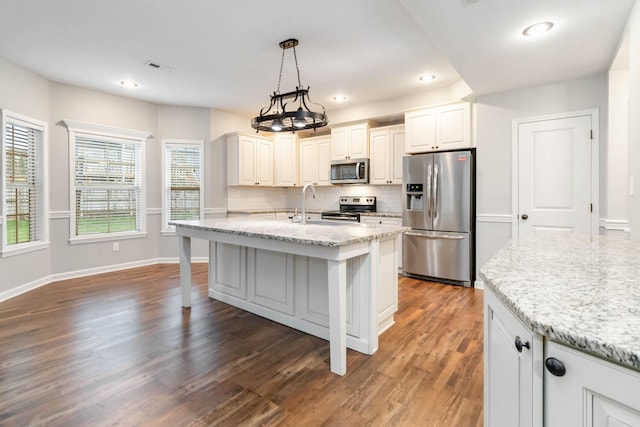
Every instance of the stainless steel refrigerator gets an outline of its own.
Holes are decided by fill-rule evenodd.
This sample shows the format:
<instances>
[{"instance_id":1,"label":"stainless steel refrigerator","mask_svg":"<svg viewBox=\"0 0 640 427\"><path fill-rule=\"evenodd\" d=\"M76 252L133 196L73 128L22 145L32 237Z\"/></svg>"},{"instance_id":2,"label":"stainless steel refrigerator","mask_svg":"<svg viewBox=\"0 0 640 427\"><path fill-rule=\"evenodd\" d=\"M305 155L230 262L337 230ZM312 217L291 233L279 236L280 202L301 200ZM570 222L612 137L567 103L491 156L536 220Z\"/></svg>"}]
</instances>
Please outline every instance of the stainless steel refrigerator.
<instances>
[{"instance_id":1,"label":"stainless steel refrigerator","mask_svg":"<svg viewBox=\"0 0 640 427\"><path fill-rule=\"evenodd\" d=\"M445 282L463 285L467 287L472 286L475 278L475 149L470 150L442 152L405 156L403 160L403 225L413 229L403 234L403 270L406 275L430 278Z\"/></svg>"}]
</instances>

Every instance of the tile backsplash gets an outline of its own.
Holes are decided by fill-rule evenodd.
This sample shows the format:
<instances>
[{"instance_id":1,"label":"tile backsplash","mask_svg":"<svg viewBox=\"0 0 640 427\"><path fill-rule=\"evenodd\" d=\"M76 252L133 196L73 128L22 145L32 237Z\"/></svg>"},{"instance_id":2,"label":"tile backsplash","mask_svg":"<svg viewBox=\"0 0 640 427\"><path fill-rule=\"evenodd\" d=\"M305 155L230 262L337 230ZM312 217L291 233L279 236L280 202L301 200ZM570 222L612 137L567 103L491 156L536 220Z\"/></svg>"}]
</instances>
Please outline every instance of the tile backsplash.
<instances>
[{"instance_id":1,"label":"tile backsplash","mask_svg":"<svg viewBox=\"0 0 640 427\"><path fill-rule=\"evenodd\" d=\"M307 190L306 199L306 208L316 210L338 210L338 200L340 196L377 196L377 211L391 213L402 213L402 191L400 185L333 185L316 187L316 199L313 199L311 189ZM302 188L236 187L228 187L228 210L255 209L289 209L302 208Z\"/></svg>"}]
</instances>

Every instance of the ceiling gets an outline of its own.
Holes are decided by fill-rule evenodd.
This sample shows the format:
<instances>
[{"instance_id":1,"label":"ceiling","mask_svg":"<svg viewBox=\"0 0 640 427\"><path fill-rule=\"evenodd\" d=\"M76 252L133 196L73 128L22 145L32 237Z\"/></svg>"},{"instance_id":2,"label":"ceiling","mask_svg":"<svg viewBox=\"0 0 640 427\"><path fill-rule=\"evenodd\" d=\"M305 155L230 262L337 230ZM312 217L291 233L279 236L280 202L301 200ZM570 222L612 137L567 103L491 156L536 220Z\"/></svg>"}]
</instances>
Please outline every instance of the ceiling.
<instances>
[{"instance_id":1,"label":"ceiling","mask_svg":"<svg viewBox=\"0 0 640 427\"><path fill-rule=\"evenodd\" d=\"M303 86L310 86L311 100L325 105L327 109L338 108L331 98L338 93L348 96L348 107L447 86L462 78L477 96L495 92L604 72L610 65L634 0L325 0L318 3L306 2L247 0L224 1L200 0L121 0L99 1L75 0L0 0L4 23L0 27L0 55L47 78L59 82L162 104L209 107L251 116L268 103L270 94L276 90L282 52L278 42L293 37L301 41L296 50ZM292 50L286 50L281 92L294 91L297 82ZM555 23L553 30L536 39L523 37L521 32L528 24L547 19ZM125 89L118 84L126 78L140 83L137 89ZM429 83L418 82L418 75L431 72L437 78ZM161 70L147 66L147 61L162 65Z\"/></svg>"}]
</instances>

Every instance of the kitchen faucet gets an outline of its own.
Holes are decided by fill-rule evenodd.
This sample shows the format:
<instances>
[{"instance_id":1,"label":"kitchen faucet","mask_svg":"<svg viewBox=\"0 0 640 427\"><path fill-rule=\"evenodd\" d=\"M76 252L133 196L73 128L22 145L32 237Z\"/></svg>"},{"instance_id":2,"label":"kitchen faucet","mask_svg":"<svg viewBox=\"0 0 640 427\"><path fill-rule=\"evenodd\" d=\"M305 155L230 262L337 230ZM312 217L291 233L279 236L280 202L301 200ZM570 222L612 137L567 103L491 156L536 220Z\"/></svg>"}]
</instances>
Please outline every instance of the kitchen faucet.
<instances>
[{"instance_id":1,"label":"kitchen faucet","mask_svg":"<svg viewBox=\"0 0 640 427\"><path fill-rule=\"evenodd\" d=\"M313 195L311 196L315 199L316 198L316 194L314 185L310 183L308 183L303 187L302 194L302 224L306 224L306 220L305 199L305 195L307 188L311 188Z\"/></svg>"}]
</instances>

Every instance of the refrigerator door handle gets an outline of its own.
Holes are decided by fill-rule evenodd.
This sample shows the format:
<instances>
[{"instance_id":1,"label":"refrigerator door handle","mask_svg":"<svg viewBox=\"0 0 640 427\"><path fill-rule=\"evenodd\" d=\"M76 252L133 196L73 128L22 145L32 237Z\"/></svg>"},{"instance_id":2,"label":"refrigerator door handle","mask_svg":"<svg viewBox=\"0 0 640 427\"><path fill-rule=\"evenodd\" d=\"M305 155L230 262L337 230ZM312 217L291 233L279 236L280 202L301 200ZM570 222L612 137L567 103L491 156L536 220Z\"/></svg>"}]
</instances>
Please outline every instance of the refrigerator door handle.
<instances>
[{"instance_id":1,"label":"refrigerator door handle","mask_svg":"<svg viewBox=\"0 0 640 427\"><path fill-rule=\"evenodd\" d=\"M432 196L431 192L432 184L432 166L430 163L427 168L427 206L428 218L431 218Z\"/></svg>"},{"instance_id":2,"label":"refrigerator door handle","mask_svg":"<svg viewBox=\"0 0 640 427\"><path fill-rule=\"evenodd\" d=\"M435 164L434 169L433 190L433 214L434 218L437 218L438 214L438 181L438 166L439 165Z\"/></svg>"},{"instance_id":3,"label":"refrigerator door handle","mask_svg":"<svg viewBox=\"0 0 640 427\"><path fill-rule=\"evenodd\" d=\"M435 240L443 239L450 240L462 240L466 238L465 236L456 236L430 235L408 231L404 233L405 235L418 237Z\"/></svg>"}]
</instances>

